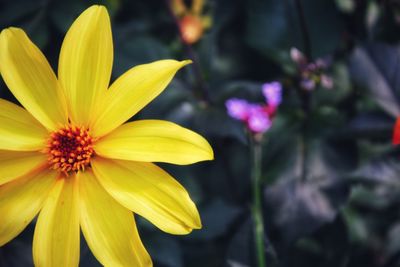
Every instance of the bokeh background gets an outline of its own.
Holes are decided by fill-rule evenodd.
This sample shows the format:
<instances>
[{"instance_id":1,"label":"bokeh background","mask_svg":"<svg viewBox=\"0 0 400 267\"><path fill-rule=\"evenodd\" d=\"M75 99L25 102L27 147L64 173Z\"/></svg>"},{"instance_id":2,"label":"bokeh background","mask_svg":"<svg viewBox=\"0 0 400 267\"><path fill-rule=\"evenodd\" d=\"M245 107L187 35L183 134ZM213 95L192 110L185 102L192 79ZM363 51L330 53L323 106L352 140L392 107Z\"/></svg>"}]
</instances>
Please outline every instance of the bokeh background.
<instances>
[{"instance_id":1,"label":"bokeh background","mask_svg":"<svg viewBox=\"0 0 400 267\"><path fill-rule=\"evenodd\" d=\"M204 228L185 237L165 234L143 219L138 218L140 235L156 266L173 267L256 266L251 214L251 151L248 133L243 124L227 116L225 101L233 96L255 102L264 102L260 87L266 82L279 81L283 86L283 101L271 127L264 135L262 166L263 194L268 266L299 267L400 267L400 152L391 142L395 119L400 113L400 3L396 0L207 0L198 16L206 26L195 43L185 43L177 26L182 17L176 16L166 0L111 0L107 1L57 0L0 0L0 29L13 25L23 28L45 54L55 70L63 37L74 19L91 4L103 4L108 8L112 21L114 44L114 64L113 79L135 65L166 58L181 59L192 58L196 63L184 68L162 94L133 119L148 118L170 120L201 133L209 140L215 150L215 160L188 166L161 165L185 186L200 210ZM34 227L34 221L21 235L0 249L0 267L32 266L31 246ZM328 66L315 76L316 85L306 89L301 84L304 72L290 55L291 47L296 47L311 62L321 58ZM80 266L99 266L82 239ZM327 89L317 83L321 73L332 79L332 88ZM0 97L16 101L1 80Z\"/></svg>"}]
</instances>

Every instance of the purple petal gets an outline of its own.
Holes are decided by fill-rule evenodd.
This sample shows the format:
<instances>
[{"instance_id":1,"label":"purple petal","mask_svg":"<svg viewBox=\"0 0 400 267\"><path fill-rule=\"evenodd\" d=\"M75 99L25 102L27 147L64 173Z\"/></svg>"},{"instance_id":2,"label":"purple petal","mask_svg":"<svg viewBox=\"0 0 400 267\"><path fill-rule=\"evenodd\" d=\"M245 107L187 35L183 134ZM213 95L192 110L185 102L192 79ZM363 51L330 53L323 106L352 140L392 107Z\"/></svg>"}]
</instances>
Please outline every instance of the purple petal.
<instances>
[{"instance_id":1,"label":"purple petal","mask_svg":"<svg viewBox=\"0 0 400 267\"><path fill-rule=\"evenodd\" d=\"M253 132L258 133L263 133L268 130L271 126L271 121L266 113L256 113L249 116L247 124L248 124L248 128Z\"/></svg>"},{"instance_id":2,"label":"purple petal","mask_svg":"<svg viewBox=\"0 0 400 267\"><path fill-rule=\"evenodd\" d=\"M266 131L270 128L271 124L271 121L268 115L263 106L255 104L250 104L249 107L249 116L247 120L247 124L249 129L253 132L258 133L262 133Z\"/></svg>"},{"instance_id":3,"label":"purple petal","mask_svg":"<svg viewBox=\"0 0 400 267\"><path fill-rule=\"evenodd\" d=\"M310 91L314 89L315 87L315 82L311 79L304 79L300 82L300 86L304 89Z\"/></svg>"},{"instance_id":4,"label":"purple petal","mask_svg":"<svg viewBox=\"0 0 400 267\"><path fill-rule=\"evenodd\" d=\"M263 84L262 88L263 94L266 99L267 104L275 107L279 105L281 105L280 104L282 100L282 86L280 82L274 81L275 82L267 83Z\"/></svg>"},{"instance_id":5,"label":"purple petal","mask_svg":"<svg viewBox=\"0 0 400 267\"><path fill-rule=\"evenodd\" d=\"M245 100L235 98L231 98L226 101L225 104L229 116L236 119L240 120L244 120L248 117L249 109L249 105L247 101Z\"/></svg>"}]
</instances>

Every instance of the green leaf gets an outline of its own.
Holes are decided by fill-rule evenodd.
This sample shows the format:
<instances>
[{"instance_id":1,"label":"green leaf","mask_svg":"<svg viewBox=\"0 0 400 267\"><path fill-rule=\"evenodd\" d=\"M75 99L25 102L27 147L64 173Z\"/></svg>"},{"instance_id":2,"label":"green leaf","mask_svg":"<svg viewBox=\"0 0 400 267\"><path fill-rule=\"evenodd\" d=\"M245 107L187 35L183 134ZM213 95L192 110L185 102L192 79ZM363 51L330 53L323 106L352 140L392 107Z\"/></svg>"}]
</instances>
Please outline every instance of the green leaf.
<instances>
[{"instance_id":1,"label":"green leaf","mask_svg":"<svg viewBox=\"0 0 400 267\"><path fill-rule=\"evenodd\" d=\"M398 78L400 75L400 66L399 68L400 57L399 48L385 44L372 44L366 47L357 47L351 56L350 61L350 65L351 73L355 83L360 87L368 90L370 97L380 105L380 107L390 115L396 117L400 115L400 107L399 103L400 95L400 84Z\"/></svg>"},{"instance_id":2,"label":"green leaf","mask_svg":"<svg viewBox=\"0 0 400 267\"><path fill-rule=\"evenodd\" d=\"M350 180L345 179L345 174L353 167L355 163L351 155L352 149L344 144L331 141L318 139L308 140L305 145L303 139L299 138L296 141L289 144L292 148L292 153L288 155L285 161L288 166L286 170L280 173L275 184L267 186L265 190L265 204L267 208L266 214L269 214L269 218L275 227L279 229L282 234L283 241L285 245L289 245L296 240L312 233L325 224L332 222L335 218L340 208L346 203L349 193ZM305 148L306 154L302 153Z\"/></svg>"}]
</instances>

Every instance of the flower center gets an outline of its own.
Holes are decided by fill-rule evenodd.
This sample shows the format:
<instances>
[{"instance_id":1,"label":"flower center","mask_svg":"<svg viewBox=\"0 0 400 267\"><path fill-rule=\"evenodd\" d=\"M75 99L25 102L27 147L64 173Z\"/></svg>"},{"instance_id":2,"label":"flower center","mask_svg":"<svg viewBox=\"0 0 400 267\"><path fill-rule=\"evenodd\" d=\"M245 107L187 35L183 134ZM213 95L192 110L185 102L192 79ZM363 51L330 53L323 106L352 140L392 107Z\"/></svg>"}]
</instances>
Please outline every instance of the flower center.
<instances>
[{"instance_id":1,"label":"flower center","mask_svg":"<svg viewBox=\"0 0 400 267\"><path fill-rule=\"evenodd\" d=\"M93 139L86 128L68 125L56 131L52 132L48 141L47 148L45 152L49 154L48 161L53 169L66 173L73 171L83 170L90 164L90 160L94 152L92 144Z\"/></svg>"}]
</instances>

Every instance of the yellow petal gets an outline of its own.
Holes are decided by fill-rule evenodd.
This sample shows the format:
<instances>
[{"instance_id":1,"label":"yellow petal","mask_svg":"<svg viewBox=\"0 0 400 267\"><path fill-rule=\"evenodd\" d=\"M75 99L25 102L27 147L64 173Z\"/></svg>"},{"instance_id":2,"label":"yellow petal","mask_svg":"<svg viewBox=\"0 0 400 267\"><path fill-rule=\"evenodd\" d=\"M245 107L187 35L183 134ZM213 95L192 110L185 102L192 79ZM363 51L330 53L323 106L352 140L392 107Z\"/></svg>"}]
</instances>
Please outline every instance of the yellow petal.
<instances>
[{"instance_id":1,"label":"yellow petal","mask_svg":"<svg viewBox=\"0 0 400 267\"><path fill-rule=\"evenodd\" d=\"M77 185L76 177L58 178L56 184L50 192L38 217L35 229L33 243L33 254L34 262L36 267L71 267L78 266L79 262L80 242L79 219L78 198L79 191Z\"/></svg>"},{"instance_id":2,"label":"yellow petal","mask_svg":"<svg viewBox=\"0 0 400 267\"><path fill-rule=\"evenodd\" d=\"M117 127L129 119L156 97L164 90L178 70L192 61L188 60L183 61L167 60L161 60L152 63L137 66L129 70L115 81L107 92L103 104L93 128L94 135L99 136L104 135Z\"/></svg>"},{"instance_id":3,"label":"yellow petal","mask_svg":"<svg viewBox=\"0 0 400 267\"><path fill-rule=\"evenodd\" d=\"M72 121L77 124L87 126L98 105L98 100L105 92L108 87L112 69L113 55L113 47L110 20L106 9L102 6L92 6L83 12L75 21L67 33L62 45L59 62L59 78L65 92L69 106Z\"/></svg>"},{"instance_id":4,"label":"yellow petal","mask_svg":"<svg viewBox=\"0 0 400 267\"><path fill-rule=\"evenodd\" d=\"M22 176L32 171L36 170L47 163L46 157L44 154L37 152L22 152L8 151L0 150L0 186L14 179Z\"/></svg>"},{"instance_id":5,"label":"yellow petal","mask_svg":"<svg viewBox=\"0 0 400 267\"><path fill-rule=\"evenodd\" d=\"M97 154L109 158L137 161L150 162L164 162L178 164L190 164L200 161L213 159L213 150L207 141L202 137L196 133L171 122L158 120L142 120L124 124L108 135L99 140L94 147Z\"/></svg>"},{"instance_id":6,"label":"yellow petal","mask_svg":"<svg viewBox=\"0 0 400 267\"><path fill-rule=\"evenodd\" d=\"M38 122L24 109L10 102L0 99L0 149L8 150L27 151L43 150L48 133L44 127Z\"/></svg>"},{"instance_id":7,"label":"yellow petal","mask_svg":"<svg viewBox=\"0 0 400 267\"><path fill-rule=\"evenodd\" d=\"M55 182L57 174L53 171L45 169L25 176L0 186L0 212L1 216L0 223L0 246L1 246L8 242L20 233L38 213Z\"/></svg>"},{"instance_id":8,"label":"yellow petal","mask_svg":"<svg viewBox=\"0 0 400 267\"><path fill-rule=\"evenodd\" d=\"M126 266L152 266L151 260L140 239L132 213L118 203L103 189L94 176L92 172L89 170L78 174L80 191L80 222L84 236L93 254L102 265L107 266L125 267Z\"/></svg>"},{"instance_id":9,"label":"yellow petal","mask_svg":"<svg viewBox=\"0 0 400 267\"><path fill-rule=\"evenodd\" d=\"M47 60L41 52L30 40L23 30L16 28L9 28L2 31L0 35L0 72L6 84L13 94L26 109L39 121L47 128L53 130L60 124L65 124L67 121L67 112L65 100L61 89L56 77Z\"/></svg>"},{"instance_id":10,"label":"yellow petal","mask_svg":"<svg viewBox=\"0 0 400 267\"><path fill-rule=\"evenodd\" d=\"M95 175L106 190L119 202L127 208L147 219L163 231L173 234L185 234L190 233L193 229L197 229L201 228L201 223L199 215L195 205L190 198L186 190L174 179L167 173L152 163L124 161L117 160L103 159L98 157L92 161L93 170Z\"/></svg>"}]
</instances>

